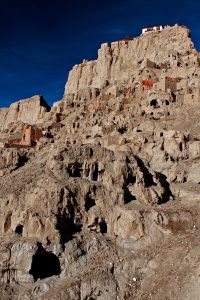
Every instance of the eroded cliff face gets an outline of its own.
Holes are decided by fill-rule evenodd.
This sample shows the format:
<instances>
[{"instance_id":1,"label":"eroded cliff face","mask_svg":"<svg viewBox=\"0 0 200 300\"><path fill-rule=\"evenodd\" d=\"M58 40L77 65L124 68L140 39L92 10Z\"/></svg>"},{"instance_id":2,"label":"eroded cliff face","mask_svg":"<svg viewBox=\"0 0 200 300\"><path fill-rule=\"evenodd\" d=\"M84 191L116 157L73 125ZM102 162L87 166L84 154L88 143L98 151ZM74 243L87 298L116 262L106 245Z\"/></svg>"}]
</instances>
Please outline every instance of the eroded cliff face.
<instances>
[{"instance_id":1,"label":"eroded cliff face","mask_svg":"<svg viewBox=\"0 0 200 300\"><path fill-rule=\"evenodd\" d=\"M178 299L198 299L200 217L199 213L200 151L199 109L200 105L200 66L199 53L195 50L187 28L179 26L165 27L161 32L150 32L132 40L125 40L102 46L96 61L86 62L73 68L69 75L64 97L61 101L54 104L50 111L45 102L38 96L13 104L9 109L1 110L0 156L0 282L2 299L65 299L71 300Z\"/></svg>"},{"instance_id":2,"label":"eroded cliff face","mask_svg":"<svg viewBox=\"0 0 200 300\"><path fill-rule=\"evenodd\" d=\"M14 123L20 122L27 123L31 125L36 124L44 117L45 113L49 111L51 109L50 108L42 96L33 96L33 97L11 104L9 108L4 108L0 109L0 125L1 129L3 129L8 128L9 124Z\"/></svg>"},{"instance_id":3,"label":"eroded cliff face","mask_svg":"<svg viewBox=\"0 0 200 300\"><path fill-rule=\"evenodd\" d=\"M175 26L173 27L165 28L162 32L157 32L134 38L133 40L127 40L114 42L110 44L104 43L98 51L98 59L95 61L86 61L79 65L75 65L69 75L68 81L66 85L64 98L65 96L67 99L68 94L73 94L88 87L101 89L109 84L113 84L117 85L124 84L131 84L134 80L135 71L139 68L144 58L149 60L157 65L162 64L168 64L170 60L170 56L179 54L181 56L189 55L187 53L197 53L190 38L189 30L185 27Z\"/></svg>"}]
</instances>

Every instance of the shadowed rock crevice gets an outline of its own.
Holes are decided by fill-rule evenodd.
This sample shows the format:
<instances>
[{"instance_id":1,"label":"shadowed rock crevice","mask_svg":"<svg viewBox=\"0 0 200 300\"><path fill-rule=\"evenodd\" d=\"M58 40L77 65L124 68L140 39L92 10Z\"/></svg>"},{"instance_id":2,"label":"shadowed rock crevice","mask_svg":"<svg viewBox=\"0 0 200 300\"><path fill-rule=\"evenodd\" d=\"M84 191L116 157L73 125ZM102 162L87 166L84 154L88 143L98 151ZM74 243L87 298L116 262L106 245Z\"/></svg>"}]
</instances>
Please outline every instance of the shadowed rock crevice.
<instances>
[{"instance_id":1,"label":"shadowed rock crevice","mask_svg":"<svg viewBox=\"0 0 200 300\"><path fill-rule=\"evenodd\" d=\"M142 173L143 173L145 186L147 188L152 186L155 185L154 180L153 182L153 177L152 175L144 164L144 162L137 156L135 156L135 158Z\"/></svg>"},{"instance_id":2,"label":"shadowed rock crevice","mask_svg":"<svg viewBox=\"0 0 200 300\"><path fill-rule=\"evenodd\" d=\"M82 177L82 166L78 163L76 161L76 163L69 165L69 166L67 170L69 174L70 177L76 177L74 178L78 177Z\"/></svg>"},{"instance_id":3,"label":"shadowed rock crevice","mask_svg":"<svg viewBox=\"0 0 200 300\"><path fill-rule=\"evenodd\" d=\"M159 178L162 188L163 186L164 192L162 195L162 198L160 197L158 204L163 204L167 202L172 199L174 199L174 196L171 191L169 183L167 180L167 177L163 174L158 172L157 174Z\"/></svg>"},{"instance_id":4,"label":"shadowed rock crevice","mask_svg":"<svg viewBox=\"0 0 200 300\"><path fill-rule=\"evenodd\" d=\"M98 179L98 164L96 161L94 165L94 170L92 176L92 180L97 181Z\"/></svg>"},{"instance_id":5,"label":"shadowed rock crevice","mask_svg":"<svg viewBox=\"0 0 200 300\"><path fill-rule=\"evenodd\" d=\"M130 185L132 185L136 183L136 176L134 176L130 173L129 172L128 177L126 181L126 185L132 184Z\"/></svg>"},{"instance_id":6,"label":"shadowed rock crevice","mask_svg":"<svg viewBox=\"0 0 200 300\"><path fill-rule=\"evenodd\" d=\"M19 155L18 160L18 161L15 168L13 169L14 171L24 166L25 166L25 165L28 161L29 160L27 156L26 155L26 154L22 155Z\"/></svg>"},{"instance_id":7,"label":"shadowed rock crevice","mask_svg":"<svg viewBox=\"0 0 200 300\"><path fill-rule=\"evenodd\" d=\"M87 194L85 198L85 208L87 212L90 208L91 208L96 205L95 199L91 198L90 193L87 193Z\"/></svg>"},{"instance_id":8,"label":"shadowed rock crevice","mask_svg":"<svg viewBox=\"0 0 200 300\"><path fill-rule=\"evenodd\" d=\"M56 229L59 231L60 235L60 241L64 246L64 244L72 239L74 234L79 233L82 229L82 220L77 217L80 215L79 212L78 206L76 202L75 196L74 194L70 192L70 194L67 205L66 207L63 207L63 203L59 209L56 218L57 218L57 222ZM60 194L60 199L61 203L64 202L64 191L62 188Z\"/></svg>"},{"instance_id":9,"label":"shadowed rock crevice","mask_svg":"<svg viewBox=\"0 0 200 300\"><path fill-rule=\"evenodd\" d=\"M11 225L12 212L10 210L7 214L4 225L4 231L5 233L10 229Z\"/></svg>"},{"instance_id":10,"label":"shadowed rock crevice","mask_svg":"<svg viewBox=\"0 0 200 300\"><path fill-rule=\"evenodd\" d=\"M124 193L124 204L127 204L131 202L132 201L136 200L135 194L134 196L129 189L129 186L131 186L135 184L136 182L136 175L135 177L132 173L132 169L131 171L130 169L126 180L125 181L123 189ZM128 162L129 162L128 158L127 161Z\"/></svg>"},{"instance_id":11,"label":"shadowed rock crevice","mask_svg":"<svg viewBox=\"0 0 200 300\"><path fill-rule=\"evenodd\" d=\"M51 105L50 107L49 105L46 100L45 100L43 96L40 96L40 106L45 108L48 113L51 109Z\"/></svg>"},{"instance_id":12,"label":"shadowed rock crevice","mask_svg":"<svg viewBox=\"0 0 200 300\"><path fill-rule=\"evenodd\" d=\"M133 195L131 193L128 189L127 187L125 188L124 189L124 204L127 204L131 202L132 201L136 200L136 197Z\"/></svg>"}]
</instances>

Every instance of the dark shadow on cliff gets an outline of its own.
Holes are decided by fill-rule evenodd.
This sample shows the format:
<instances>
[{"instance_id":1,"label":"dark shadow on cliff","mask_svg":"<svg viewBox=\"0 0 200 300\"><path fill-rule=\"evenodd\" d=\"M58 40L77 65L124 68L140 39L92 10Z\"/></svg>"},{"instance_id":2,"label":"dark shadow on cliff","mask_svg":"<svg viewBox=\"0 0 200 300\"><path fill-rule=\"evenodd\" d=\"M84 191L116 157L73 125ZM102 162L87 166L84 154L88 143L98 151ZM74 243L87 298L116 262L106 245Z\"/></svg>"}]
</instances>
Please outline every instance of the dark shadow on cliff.
<instances>
[{"instance_id":1,"label":"dark shadow on cliff","mask_svg":"<svg viewBox=\"0 0 200 300\"><path fill-rule=\"evenodd\" d=\"M167 177L163 174L158 172L156 173L164 190L164 192L162 196L163 197L159 199L159 203L157 204L163 204L167 202L172 199L174 199L174 196L171 191L169 182L167 181Z\"/></svg>"},{"instance_id":2,"label":"dark shadow on cliff","mask_svg":"<svg viewBox=\"0 0 200 300\"><path fill-rule=\"evenodd\" d=\"M153 177L152 175L144 164L142 160L137 156L135 156L135 158L142 173L143 173L145 186L147 188L152 186L155 185L154 180L153 182Z\"/></svg>"},{"instance_id":3,"label":"dark shadow on cliff","mask_svg":"<svg viewBox=\"0 0 200 300\"><path fill-rule=\"evenodd\" d=\"M50 252L45 251L45 250L39 242L38 244L38 249L36 254L34 256L33 254L31 269L29 273L32 275L35 281L38 279L42 279L53 276L54 275L59 275L61 272L60 263L58 257L54 254Z\"/></svg>"},{"instance_id":4,"label":"dark shadow on cliff","mask_svg":"<svg viewBox=\"0 0 200 300\"><path fill-rule=\"evenodd\" d=\"M60 243L63 245L67 242L71 240L76 233L81 232L82 228L81 220L77 219L76 214L77 216L77 208L78 206L76 202L76 198L74 194L70 191L70 200L67 205L67 209L63 209L59 210L56 217L57 217L57 222L56 229L59 231L60 235ZM65 197L63 188L62 190L61 188L60 195L60 203L64 203L64 197Z\"/></svg>"}]
</instances>

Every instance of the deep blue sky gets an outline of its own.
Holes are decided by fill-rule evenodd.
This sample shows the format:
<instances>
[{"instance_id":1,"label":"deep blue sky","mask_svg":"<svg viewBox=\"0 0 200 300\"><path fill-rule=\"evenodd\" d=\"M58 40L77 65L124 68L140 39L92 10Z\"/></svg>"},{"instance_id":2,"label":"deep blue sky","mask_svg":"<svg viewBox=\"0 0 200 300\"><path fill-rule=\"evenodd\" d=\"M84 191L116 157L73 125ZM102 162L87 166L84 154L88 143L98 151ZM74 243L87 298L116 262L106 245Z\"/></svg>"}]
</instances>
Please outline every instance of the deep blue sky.
<instances>
[{"instance_id":1,"label":"deep blue sky","mask_svg":"<svg viewBox=\"0 0 200 300\"><path fill-rule=\"evenodd\" d=\"M120 39L128 35L139 35L142 27L160 24L167 24L172 25L176 23L189 26L191 30L193 39L197 48L200 49L200 20L199 16L200 6L200 1L187 0L150 1L140 0L30 0L0 0L0 107L7 106L14 101L28 97L37 94L42 94L50 104L62 98L64 87L69 71L74 64L82 62L83 58L92 59L96 58L98 49L101 43L113 41Z\"/></svg>"}]
</instances>

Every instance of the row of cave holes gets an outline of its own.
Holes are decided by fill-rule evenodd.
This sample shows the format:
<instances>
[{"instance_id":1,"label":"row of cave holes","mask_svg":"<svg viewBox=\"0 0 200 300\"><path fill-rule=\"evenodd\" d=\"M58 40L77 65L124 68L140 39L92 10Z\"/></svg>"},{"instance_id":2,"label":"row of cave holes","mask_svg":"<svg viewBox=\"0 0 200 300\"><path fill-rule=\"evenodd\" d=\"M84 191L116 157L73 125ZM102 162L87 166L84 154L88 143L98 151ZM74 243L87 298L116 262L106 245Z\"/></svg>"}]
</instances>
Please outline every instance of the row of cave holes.
<instances>
[{"instance_id":1,"label":"row of cave holes","mask_svg":"<svg viewBox=\"0 0 200 300\"><path fill-rule=\"evenodd\" d=\"M150 106L152 106L154 108L158 108L159 106L158 105L158 101L155 99L154 99L150 101ZM165 105L169 106L167 105L169 105L169 101L167 100L164 101Z\"/></svg>"},{"instance_id":2,"label":"row of cave holes","mask_svg":"<svg viewBox=\"0 0 200 300\"><path fill-rule=\"evenodd\" d=\"M54 254L50 252L44 251L46 250L42 247L41 243L38 243L38 249L35 255L33 255L32 261L31 268L29 272L33 277L35 281L39 279L43 279L54 275L58 275L61 273L61 269L60 264L58 257ZM125 191L125 203L129 203L130 201L135 200L135 197L129 193L128 189L126 190ZM102 233L107 233L107 224L104 219L99 224L101 234ZM95 205L95 201L88 196L86 200L86 205L87 209ZM127 179L127 185L131 183L132 184L134 184L136 179L135 176L129 175ZM20 235L22 234L23 230L23 225L19 224L16 228L15 232ZM152 183L149 177L147 180L146 184L151 185Z\"/></svg>"},{"instance_id":3,"label":"row of cave holes","mask_svg":"<svg viewBox=\"0 0 200 300\"><path fill-rule=\"evenodd\" d=\"M95 199L94 199L90 197L90 193L89 192L86 196L85 201L85 208L87 212L90 208L91 208L96 205ZM124 189L124 203L126 204L134 200L136 200L136 197L130 193L130 192L126 186ZM107 233L107 224L104 219L99 223L100 231L103 234ZM129 174L127 180L126 185L133 184L136 182L136 177ZM15 233L21 236L23 233L23 225L19 224L16 226ZM74 234L74 230L73 228L73 232ZM42 257L42 254L41 255Z\"/></svg>"},{"instance_id":4,"label":"row of cave holes","mask_svg":"<svg viewBox=\"0 0 200 300\"><path fill-rule=\"evenodd\" d=\"M85 201L85 207L86 211L89 211L89 209L96 205L95 199L91 198L90 194L89 192L86 196ZM24 227L22 224L18 224L15 229L15 233L21 236L22 236ZM102 227L102 233L106 233L107 231L105 230L105 226L102 222L102 226L100 224L100 227Z\"/></svg>"},{"instance_id":5,"label":"row of cave holes","mask_svg":"<svg viewBox=\"0 0 200 300\"><path fill-rule=\"evenodd\" d=\"M136 197L131 194L128 189L129 188L125 188L124 191L124 203L126 204L134 200L136 200ZM86 196L85 203L85 208L87 212L90 208L91 208L96 205L95 200L90 197L89 194ZM105 221L106 220L102 220L99 224L100 228L100 232L104 234L105 233L107 233L107 225ZM23 232L23 230L24 226L20 224L19 223L16 227L15 232L17 234L21 236L22 236ZM136 180L136 178L130 175L129 174L127 182L128 184L130 183L134 184Z\"/></svg>"}]
</instances>

